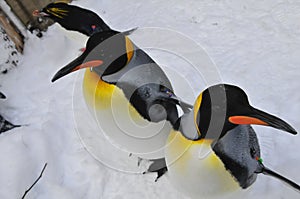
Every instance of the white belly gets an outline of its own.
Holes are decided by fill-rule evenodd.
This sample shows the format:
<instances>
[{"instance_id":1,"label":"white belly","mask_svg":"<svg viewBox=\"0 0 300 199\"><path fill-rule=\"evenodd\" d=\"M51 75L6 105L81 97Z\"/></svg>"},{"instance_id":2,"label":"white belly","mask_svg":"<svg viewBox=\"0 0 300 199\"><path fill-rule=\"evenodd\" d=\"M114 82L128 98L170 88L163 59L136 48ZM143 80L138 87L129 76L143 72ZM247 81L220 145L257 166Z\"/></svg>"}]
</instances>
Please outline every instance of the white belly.
<instances>
[{"instance_id":1,"label":"white belly","mask_svg":"<svg viewBox=\"0 0 300 199\"><path fill-rule=\"evenodd\" d=\"M83 88L85 99L92 115L97 121L99 129L103 132L109 142L116 147L125 152L134 154L142 158L151 159L164 157L164 147L169 133L171 129L171 125L166 121L155 123L149 122L140 116L138 112L131 106L121 89L113 85L108 84L100 80L96 74L86 70Z\"/></svg>"},{"instance_id":2,"label":"white belly","mask_svg":"<svg viewBox=\"0 0 300 199\"><path fill-rule=\"evenodd\" d=\"M225 168L223 164L217 156L212 150L210 144L211 144L211 140L189 141L183 137L180 132L172 131L168 139L168 145L166 149L166 160L168 167L168 171L169 179L174 186L184 194L193 198L235 198L234 196L238 197L240 190L241 190L237 182Z\"/></svg>"}]
</instances>

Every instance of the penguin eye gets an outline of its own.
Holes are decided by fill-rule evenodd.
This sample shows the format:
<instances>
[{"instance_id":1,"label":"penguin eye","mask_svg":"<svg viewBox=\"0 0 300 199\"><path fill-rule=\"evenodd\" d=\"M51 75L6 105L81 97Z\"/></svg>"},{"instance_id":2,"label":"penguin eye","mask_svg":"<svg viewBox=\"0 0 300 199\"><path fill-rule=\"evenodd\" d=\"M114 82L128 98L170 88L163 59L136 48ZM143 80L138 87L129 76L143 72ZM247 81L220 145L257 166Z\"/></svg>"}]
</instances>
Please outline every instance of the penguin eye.
<instances>
[{"instance_id":1,"label":"penguin eye","mask_svg":"<svg viewBox=\"0 0 300 199\"><path fill-rule=\"evenodd\" d=\"M161 92L164 92L165 93L170 97L174 96L173 92L169 89L165 87L161 87Z\"/></svg>"}]
</instances>

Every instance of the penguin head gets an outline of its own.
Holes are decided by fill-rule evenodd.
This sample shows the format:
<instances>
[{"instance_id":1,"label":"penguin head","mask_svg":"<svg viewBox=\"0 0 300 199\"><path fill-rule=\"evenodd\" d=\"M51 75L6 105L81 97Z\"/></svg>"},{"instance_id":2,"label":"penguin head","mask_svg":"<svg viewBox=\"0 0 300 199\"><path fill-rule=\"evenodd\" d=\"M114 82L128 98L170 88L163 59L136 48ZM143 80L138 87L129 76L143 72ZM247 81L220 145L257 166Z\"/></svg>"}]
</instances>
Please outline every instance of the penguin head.
<instances>
[{"instance_id":1,"label":"penguin head","mask_svg":"<svg viewBox=\"0 0 300 199\"><path fill-rule=\"evenodd\" d=\"M115 73L123 68L132 56L133 50L133 46L132 42L128 39L126 35L122 33L118 33L117 31L110 30L96 33L91 36L88 40L86 46L86 50L78 57L57 72L51 81L53 82L62 77L70 73L81 69L90 67L92 71L96 73L101 77L105 75L110 75Z\"/></svg>"},{"instance_id":2,"label":"penguin head","mask_svg":"<svg viewBox=\"0 0 300 199\"><path fill-rule=\"evenodd\" d=\"M48 4L46 7L45 7L40 10L34 10L32 14L33 16L42 17L48 17L53 19L54 20L63 19L68 16L69 10L69 6L67 3L59 2L56 2Z\"/></svg>"},{"instance_id":3,"label":"penguin head","mask_svg":"<svg viewBox=\"0 0 300 199\"><path fill-rule=\"evenodd\" d=\"M296 130L288 124L288 123L277 117L255 108L250 105L247 95L242 89L236 86L225 84L219 84L210 87L203 91L198 97L194 106L194 121L196 125L199 137L197 139L205 138L212 139L217 139L222 137L229 131L239 125L249 125L251 124L269 126L278 129L286 131L292 134L297 134Z\"/></svg>"}]
</instances>

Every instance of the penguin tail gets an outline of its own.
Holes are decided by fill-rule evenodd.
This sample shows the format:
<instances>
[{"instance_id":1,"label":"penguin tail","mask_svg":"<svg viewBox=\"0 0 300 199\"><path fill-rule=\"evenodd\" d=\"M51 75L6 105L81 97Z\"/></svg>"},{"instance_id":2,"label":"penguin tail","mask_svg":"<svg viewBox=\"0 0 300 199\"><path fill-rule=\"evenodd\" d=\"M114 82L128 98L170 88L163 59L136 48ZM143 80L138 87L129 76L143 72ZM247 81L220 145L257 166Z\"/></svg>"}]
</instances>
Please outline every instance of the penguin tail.
<instances>
[{"instance_id":1,"label":"penguin tail","mask_svg":"<svg viewBox=\"0 0 300 199\"><path fill-rule=\"evenodd\" d=\"M298 184L283 176L264 166L263 167L261 173L265 175L271 176L282 181L283 182L295 189L299 192L300 192L300 186Z\"/></svg>"}]
</instances>

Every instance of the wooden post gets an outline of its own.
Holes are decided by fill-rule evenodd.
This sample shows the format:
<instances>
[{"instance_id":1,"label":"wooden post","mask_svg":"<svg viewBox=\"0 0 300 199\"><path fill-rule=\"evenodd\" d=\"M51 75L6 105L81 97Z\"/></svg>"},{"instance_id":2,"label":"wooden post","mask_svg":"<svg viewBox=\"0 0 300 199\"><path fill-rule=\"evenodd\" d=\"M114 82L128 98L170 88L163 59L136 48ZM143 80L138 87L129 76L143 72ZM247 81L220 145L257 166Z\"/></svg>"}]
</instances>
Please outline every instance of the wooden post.
<instances>
[{"instance_id":1,"label":"wooden post","mask_svg":"<svg viewBox=\"0 0 300 199\"><path fill-rule=\"evenodd\" d=\"M24 37L21 32L20 32L16 26L7 16L1 8L0 9L0 24L5 30L10 39L14 42L17 50L21 53L23 52L24 42Z\"/></svg>"}]
</instances>

